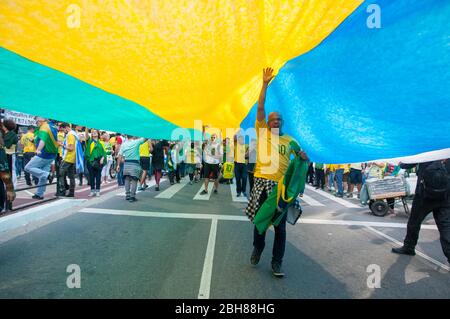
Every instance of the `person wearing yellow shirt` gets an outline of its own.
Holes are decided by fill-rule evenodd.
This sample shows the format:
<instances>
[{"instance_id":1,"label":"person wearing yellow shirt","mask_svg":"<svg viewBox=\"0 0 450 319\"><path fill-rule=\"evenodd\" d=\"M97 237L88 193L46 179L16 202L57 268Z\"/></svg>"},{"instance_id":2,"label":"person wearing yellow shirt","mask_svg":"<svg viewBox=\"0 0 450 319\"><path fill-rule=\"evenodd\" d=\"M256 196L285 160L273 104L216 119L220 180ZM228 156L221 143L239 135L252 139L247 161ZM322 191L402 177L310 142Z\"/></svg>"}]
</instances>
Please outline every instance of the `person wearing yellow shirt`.
<instances>
[{"instance_id":1,"label":"person wearing yellow shirt","mask_svg":"<svg viewBox=\"0 0 450 319\"><path fill-rule=\"evenodd\" d=\"M349 189L347 197L352 198L353 194L354 186L357 186L358 194L357 196L359 199L362 186L362 163L358 162L360 163L354 163L350 164L349 183Z\"/></svg>"},{"instance_id":2,"label":"person wearing yellow shirt","mask_svg":"<svg viewBox=\"0 0 450 319\"><path fill-rule=\"evenodd\" d=\"M68 123L61 123L60 127L65 135L66 135L64 141L57 140L62 152L61 155L61 162L59 167L58 178L58 182L59 186L57 196L74 197L75 193L75 187L76 145L76 133L73 131ZM66 177L70 178L69 179L69 191L66 195Z\"/></svg>"},{"instance_id":3,"label":"person wearing yellow shirt","mask_svg":"<svg viewBox=\"0 0 450 319\"><path fill-rule=\"evenodd\" d=\"M36 150L34 138L35 138L34 133L35 129L33 126L29 126L27 132L21 137L20 142L23 147L23 155L24 167L26 166L35 155ZM30 173L24 170L25 177L26 183L28 186L32 186L31 177L30 178ZM39 180L35 177L33 177L33 179L36 186Z\"/></svg>"},{"instance_id":4,"label":"person wearing yellow shirt","mask_svg":"<svg viewBox=\"0 0 450 319\"><path fill-rule=\"evenodd\" d=\"M328 180L328 187L330 192L334 192L335 190L335 173L338 166L339 165L333 164L327 164Z\"/></svg>"},{"instance_id":5,"label":"person wearing yellow shirt","mask_svg":"<svg viewBox=\"0 0 450 319\"><path fill-rule=\"evenodd\" d=\"M145 142L139 146L140 164L143 171L140 181L140 185L137 190L143 191L149 187L146 183L147 174L150 169L150 154L152 150L151 141L152 140L147 140L147 142Z\"/></svg>"},{"instance_id":6,"label":"person wearing yellow shirt","mask_svg":"<svg viewBox=\"0 0 450 319\"><path fill-rule=\"evenodd\" d=\"M338 166L337 164L335 175L337 187L337 191L336 196L339 197L343 197L344 193L343 177L345 168L346 168L346 164L339 164Z\"/></svg>"},{"instance_id":7,"label":"person wearing yellow shirt","mask_svg":"<svg viewBox=\"0 0 450 319\"><path fill-rule=\"evenodd\" d=\"M241 197L241 192L244 197L247 197L246 191L247 183L247 165L248 151L248 147L245 143L244 136L240 135L236 137L234 144L234 170L235 174L236 184L237 197Z\"/></svg>"},{"instance_id":8,"label":"person wearing yellow shirt","mask_svg":"<svg viewBox=\"0 0 450 319\"><path fill-rule=\"evenodd\" d=\"M299 144L290 136L282 133L282 126L283 122L281 114L277 112L272 112L268 115L268 119L266 122L265 101L266 93L269 83L275 76L272 68L267 68L263 70L263 83L258 102L257 117L255 125L258 143L257 154L257 161L254 174L254 186L250 196L248 205L245 212L248 217L252 221L261 206L267 198L273 189L286 172L292 155L299 156L304 160L308 159L307 155L301 151ZM284 273L282 269L282 264L285 250L286 238L286 213L278 225L274 227L275 231L275 235L271 265L272 267L272 272L275 277L283 277ZM253 244L254 248L250 260L252 265L258 264L265 245L265 233L260 234L256 227L254 229Z\"/></svg>"},{"instance_id":9,"label":"person wearing yellow shirt","mask_svg":"<svg viewBox=\"0 0 450 319\"><path fill-rule=\"evenodd\" d=\"M188 184L193 185L194 181L196 184L199 180L199 169L197 169L201 167L201 154L202 152L201 147L201 143L200 145L198 141L196 142L192 142L190 143L190 147L187 148L186 153L186 172L189 176L190 182Z\"/></svg>"}]
</instances>

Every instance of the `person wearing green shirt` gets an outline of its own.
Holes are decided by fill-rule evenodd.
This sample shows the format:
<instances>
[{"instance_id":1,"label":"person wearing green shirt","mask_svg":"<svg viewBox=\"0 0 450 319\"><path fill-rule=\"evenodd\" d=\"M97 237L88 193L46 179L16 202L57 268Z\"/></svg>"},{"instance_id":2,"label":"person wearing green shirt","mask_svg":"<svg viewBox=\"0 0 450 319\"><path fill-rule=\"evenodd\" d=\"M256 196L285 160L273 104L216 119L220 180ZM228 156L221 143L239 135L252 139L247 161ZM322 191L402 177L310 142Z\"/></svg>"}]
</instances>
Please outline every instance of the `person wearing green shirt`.
<instances>
[{"instance_id":1,"label":"person wearing green shirt","mask_svg":"<svg viewBox=\"0 0 450 319\"><path fill-rule=\"evenodd\" d=\"M87 137L85 152L85 156L89 173L89 177L91 189L90 197L95 196L100 196L100 192L101 176L102 169L107 160L106 156L106 152L104 148L99 139L99 134L98 130L92 129L90 136L89 136L87 127L85 132Z\"/></svg>"}]
</instances>

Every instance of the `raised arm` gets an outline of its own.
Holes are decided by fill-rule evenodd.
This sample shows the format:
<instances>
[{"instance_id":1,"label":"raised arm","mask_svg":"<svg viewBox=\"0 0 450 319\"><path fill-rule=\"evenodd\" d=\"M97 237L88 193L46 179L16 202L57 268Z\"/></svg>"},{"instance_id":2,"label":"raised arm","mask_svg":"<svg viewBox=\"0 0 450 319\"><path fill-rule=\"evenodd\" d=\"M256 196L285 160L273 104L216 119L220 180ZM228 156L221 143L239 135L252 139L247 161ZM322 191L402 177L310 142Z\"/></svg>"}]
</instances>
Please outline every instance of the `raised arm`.
<instances>
[{"instance_id":1,"label":"raised arm","mask_svg":"<svg viewBox=\"0 0 450 319\"><path fill-rule=\"evenodd\" d=\"M267 68L263 69L263 82L262 87L259 98L258 103L257 116L257 120L262 122L265 118L265 105L266 93L268 85L270 82L275 76L274 74L273 76L273 69L271 68Z\"/></svg>"}]
</instances>

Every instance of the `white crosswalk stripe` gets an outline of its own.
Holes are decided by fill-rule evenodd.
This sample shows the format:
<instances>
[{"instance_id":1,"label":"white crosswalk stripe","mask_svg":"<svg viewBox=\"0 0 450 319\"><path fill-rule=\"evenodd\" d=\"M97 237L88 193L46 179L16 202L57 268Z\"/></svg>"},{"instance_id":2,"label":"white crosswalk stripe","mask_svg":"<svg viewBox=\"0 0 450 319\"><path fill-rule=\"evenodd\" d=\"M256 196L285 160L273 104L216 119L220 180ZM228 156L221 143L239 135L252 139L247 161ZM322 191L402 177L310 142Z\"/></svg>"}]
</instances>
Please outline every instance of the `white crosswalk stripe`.
<instances>
[{"instance_id":1,"label":"white crosswalk stripe","mask_svg":"<svg viewBox=\"0 0 450 319\"><path fill-rule=\"evenodd\" d=\"M194 200L209 200L213 191L214 183L212 182L211 181L208 185L208 193L203 195L199 194L204 190L204 186L203 182L199 190L193 199Z\"/></svg>"},{"instance_id":2,"label":"white crosswalk stripe","mask_svg":"<svg viewBox=\"0 0 450 319\"><path fill-rule=\"evenodd\" d=\"M230 188L233 202L240 202L247 203L248 201L247 197L246 197L241 194L240 198L239 196L238 198L237 195L236 186L234 184L230 184Z\"/></svg>"},{"instance_id":3,"label":"white crosswalk stripe","mask_svg":"<svg viewBox=\"0 0 450 319\"><path fill-rule=\"evenodd\" d=\"M156 185L156 184L155 180L151 180L153 181L150 181L148 185L149 187L150 188ZM162 178L161 177L160 184L166 181L167 180L166 178ZM120 194L116 194L116 196L126 196L126 194L124 193L118 193ZM144 191L136 191L136 193L140 193Z\"/></svg>"},{"instance_id":4,"label":"white crosswalk stripe","mask_svg":"<svg viewBox=\"0 0 450 319\"><path fill-rule=\"evenodd\" d=\"M154 197L156 198L165 199L169 199L173 197L173 196L187 185L189 181L185 179L183 179L178 183L173 185L156 196Z\"/></svg>"},{"instance_id":5,"label":"white crosswalk stripe","mask_svg":"<svg viewBox=\"0 0 450 319\"><path fill-rule=\"evenodd\" d=\"M304 193L302 197L299 197L300 200L306 203L311 206L325 206L325 205L319 202L313 198L305 194Z\"/></svg>"},{"instance_id":6,"label":"white crosswalk stripe","mask_svg":"<svg viewBox=\"0 0 450 319\"><path fill-rule=\"evenodd\" d=\"M319 194L320 195L327 198L344 206L348 208L361 208L361 206L354 204L348 201L341 198L336 197L327 193L323 191L321 191L315 190L315 188L308 185L306 185L306 187L307 189Z\"/></svg>"}]
</instances>

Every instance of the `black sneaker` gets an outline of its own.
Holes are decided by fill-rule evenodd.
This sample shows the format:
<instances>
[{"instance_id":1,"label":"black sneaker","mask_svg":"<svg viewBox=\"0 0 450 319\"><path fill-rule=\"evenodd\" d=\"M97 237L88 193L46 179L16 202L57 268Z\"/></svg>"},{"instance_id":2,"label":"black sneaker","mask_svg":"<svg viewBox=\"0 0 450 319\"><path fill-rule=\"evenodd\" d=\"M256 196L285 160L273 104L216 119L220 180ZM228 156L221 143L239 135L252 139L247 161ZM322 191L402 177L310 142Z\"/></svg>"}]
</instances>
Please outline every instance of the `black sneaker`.
<instances>
[{"instance_id":1,"label":"black sneaker","mask_svg":"<svg viewBox=\"0 0 450 319\"><path fill-rule=\"evenodd\" d=\"M131 202L135 202L138 200L134 197L129 197L131 198L127 201Z\"/></svg>"},{"instance_id":2,"label":"black sneaker","mask_svg":"<svg viewBox=\"0 0 450 319\"><path fill-rule=\"evenodd\" d=\"M199 194L201 195L205 195L209 193L205 190L204 190Z\"/></svg>"},{"instance_id":3,"label":"black sneaker","mask_svg":"<svg viewBox=\"0 0 450 319\"><path fill-rule=\"evenodd\" d=\"M129 201L131 197L132 196L127 195L126 198L127 201Z\"/></svg>"},{"instance_id":4,"label":"black sneaker","mask_svg":"<svg viewBox=\"0 0 450 319\"><path fill-rule=\"evenodd\" d=\"M42 200L44 199L44 197L39 196L35 194L35 195L32 196L33 199L37 199Z\"/></svg>"},{"instance_id":5,"label":"black sneaker","mask_svg":"<svg viewBox=\"0 0 450 319\"><path fill-rule=\"evenodd\" d=\"M75 197L74 193L69 193L66 195L64 196L67 197L71 198Z\"/></svg>"},{"instance_id":6,"label":"black sneaker","mask_svg":"<svg viewBox=\"0 0 450 319\"><path fill-rule=\"evenodd\" d=\"M66 195L66 194L62 192L58 192L54 195L57 197L65 197Z\"/></svg>"},{"instance_id":7,"label":"black sneaker","mask_svg":"<svg viewBox=\"0 0 450 319\"><path fill-rule=\"evenodd\" d=\"M155 191L159 191L160 190L159 186L156 186L155 189Z\"/></svg>"},{"instance_id":8,"label":"black sneaker","mask_svg":"<svg viewBox=\"0 0 450 319\"><path fill-rule=\"evenodd\" d=\"M408 255L413 256L415 255L415 251L414 249L403 246L402 247L394 248L392 248L392 252L394 253Z\"/></svg>"},{"instance_id":9,"label":"black sneaker","mask_svg":"<svg viewBox=\"0 0 450 319\"><path fill-rule=\"evenodd\" d=\"M277 262L272 261L272 272L274 276L280 278L284 276L285 275L281 267L281 264Z\"/></svg>"},{"instance_id":10,"label":"black sneaker","mask_svg":"<svg viewBox=\"0 0 450 319\"><path fill-rule=\"evenodd\" d=\"M214 189L214 194L217 194L218 192L218 190L216 189Z\"/></svg>"},{"instance_id":11,"label":"black sneaker","mask_svg":"<svg viewBox=\"0 0 450 319\"><path fill-rule=\"evenodd\" d=\"M241 195L241 193L237 193L237 197L240 197Z\"/></svg>"},{"instance_id":12,"label":"black sneaker","mask_svg":"<svg viewBox=\"0 0 450 319\"><path fill-rule=\"evenodd\" d=\"M262 254L258 252L256 248L254 248L254 249L251 256L250 261L252 265L257 265L259 262L261 255Z\"/></svg>"}]
</instances>

